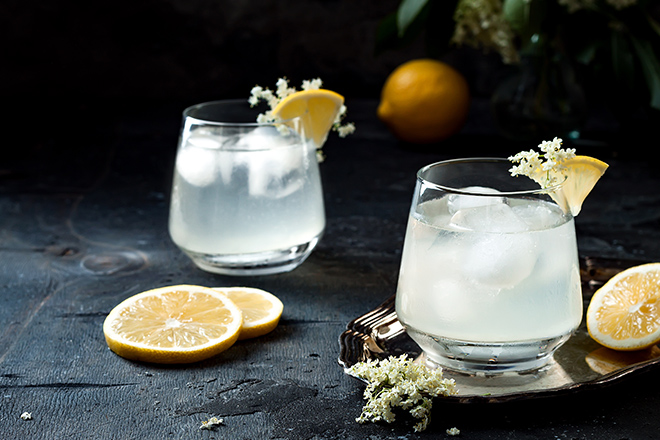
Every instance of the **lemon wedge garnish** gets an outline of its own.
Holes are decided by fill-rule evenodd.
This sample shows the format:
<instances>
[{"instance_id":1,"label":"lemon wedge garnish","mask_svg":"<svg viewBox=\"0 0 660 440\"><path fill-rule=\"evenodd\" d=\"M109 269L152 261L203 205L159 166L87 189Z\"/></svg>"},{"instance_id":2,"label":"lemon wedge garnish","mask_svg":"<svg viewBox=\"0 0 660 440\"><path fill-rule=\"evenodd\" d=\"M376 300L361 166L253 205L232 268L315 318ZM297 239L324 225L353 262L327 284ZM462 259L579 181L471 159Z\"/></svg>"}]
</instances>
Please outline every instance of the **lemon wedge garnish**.
<instances>
[{"instance_id":1,"label":"lemon wedge garnish","mask_svg":"<svg viewBox=\"0 0 660 440\"><path fill-rule=\"evenodd\" d=\"M563 182L562 186L550 194L552 197L565 212L570 212L573 217L577 216L581 210L584 201L608 167L606 163L592 157L586 156L576 156L561 163L564 168L560 170L552 169L548 171L537 169L529 176L542 185L547 178L546 173L552 178L559 182Z\"/></svg>"},{"instance_id":2,"label":"lemon wedge garnish","mask_svg":"<svg viewBox=\"0 0 660 440\"><path fill-rule=\"evenodd\" d=\"M241 310L226 296L210 288L190 285L178 285L154 289L130 297L119 304L108 314L103 325L103 331L109 348L118 355L133 360L156 363L188 363L200 361L218 354L232 346L239 336L243 320Z\"/></svg>"},{"instance_id":3,"label":"lemon wedge garnish","mask_svg":"<svg viewBox=\"0 0 660 440\"><path fill-rule=\"evenodd\" d=\"M586 318L588 331L592 338L602 345L613 349L626 351L643 349L660 342L660 263L649 263L627 269L614 276L593 295L587 310Z\"/></svg>"},{"instance_id":4,"label":"lemon wedge garnish","mask_svg":"<svg viewBox=\"0 0 660 440\"><path fill-rule=\"evenodd\" d=\"M344 102L344 97L332 91L324 89L315 89L311 90L304 90L295 92L281 100L272 111L273 115L284 120L302 116L302 124L305 137L312 139L317 149L321 148L327 139L328 134L334 123L339 113Z\"/></svg>"},{"instance_id":5,"label":"lemon wedge garnish","mask_svg":"<svg viewBox=\"0 0 660 440\"><path fill-rule=\"evenodd\" d=\"M240 340L258 337L271 332L277 326L283 311L283 304L277 297L270 293L261 289L242 287L229 287L219 288L213 289L226 295L235 304L239 307L243 314L243 322L239 337Z\"/></svg>"},{"instance_id":6,"label":"lemon wedge garnish","mask_svg":"<svg viewBox=\"0 0 660 440\"><path fill-rule=\"evenodd\" d=\"M587 156L575 156L574 158L566 160L563 164L566 168L565 174L567 177L562 189L563 195L567 202L571 213L574 217L578 215L584 201L596 184L608 168L607 164L595 158Z\"/></svg>"}]
</instances>

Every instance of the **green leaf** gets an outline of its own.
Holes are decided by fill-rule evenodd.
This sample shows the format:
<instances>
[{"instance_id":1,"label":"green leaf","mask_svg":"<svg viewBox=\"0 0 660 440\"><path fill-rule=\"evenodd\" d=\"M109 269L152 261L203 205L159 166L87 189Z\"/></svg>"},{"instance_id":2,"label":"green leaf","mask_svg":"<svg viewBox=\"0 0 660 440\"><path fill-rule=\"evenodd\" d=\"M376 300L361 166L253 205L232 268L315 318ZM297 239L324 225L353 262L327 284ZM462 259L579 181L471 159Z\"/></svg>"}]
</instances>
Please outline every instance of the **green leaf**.
<instances>
[{"instance_id":1,"label":"green leaf","mask_svg":"<svg viewBox=\"0 0 660 440\"><path fill-rule=\"evenodd\" d=\"M375 54L378 55L389 50L399 50L408 46L417 38L423 29L425 14L423 14L413 21L403 34L399 35L397 24L397 14L394 12L386 16L379 24L376 30L375 47Z\"/></svg>"},{"instance_id":2,"label":"green leaf","mask_svg":"<svg viewBox=\"0 0 660 440\"><path fill-rule=\"evenodd\" d=\"M639 39L631 35L631 41L634 49L640 61L642 68L642 72L646 81L646 83L650 93L650 106L657 109L660 109L660 63L649 41Z\"/></svg>"},{"instance_id":3,"label":"green leaf","mask_svg":"<svg viewBox=\"0 0 660 440\"><path fill-rule=\"evenodd\" d=\"M420 14L429 1L430 0L403 0L399 6L396 16L397 20L398 36L402 37L410 26Z\"/></svg>"}]
</instances>

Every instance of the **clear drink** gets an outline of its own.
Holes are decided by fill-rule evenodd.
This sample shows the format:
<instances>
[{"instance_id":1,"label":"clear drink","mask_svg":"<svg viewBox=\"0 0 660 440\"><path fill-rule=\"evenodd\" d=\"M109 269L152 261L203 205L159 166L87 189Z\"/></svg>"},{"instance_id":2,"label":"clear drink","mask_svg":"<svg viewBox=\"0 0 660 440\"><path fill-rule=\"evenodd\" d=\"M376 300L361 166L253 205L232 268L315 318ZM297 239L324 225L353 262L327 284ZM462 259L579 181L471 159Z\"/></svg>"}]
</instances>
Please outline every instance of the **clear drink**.
<instances>
[{"instance_id":1,"label":"clear drink","mask_svg":"<svg viewBox=\"0 0 660 440\"><path fill-rule=\"evenodd\" d=\"M491 187L477 186L458 188L456 193L420 178L409 220L402 257L396 301L397 314L408 333L420 346L432 362L455 369L489 371L528 370L540 367L547 362L554 351L567 340L580 323L582 316L582 299L574 224L573 217L563 212L551 199L540 192L502 193ZM425 176L442 182L443 175ZM490 175L479 183L489 183Z\"/></svg>"},{"instance_id":2,"label":"clear drink","mask_svg":"<svg viewBox=\"0 0 660 440\"><path fill-rule=\"evenodd\" d=\"M240 127L235 124L204 125L200 124L193 129L184 129L176 159L171 198L169 228L172 239L201 269L222 274L264 274L281 272L295 268L309 255L324 231L325 217L320 175L314 145L308 142L297 132L286 127L264 124L246 124Z\"/></svg>"}]
</instances>

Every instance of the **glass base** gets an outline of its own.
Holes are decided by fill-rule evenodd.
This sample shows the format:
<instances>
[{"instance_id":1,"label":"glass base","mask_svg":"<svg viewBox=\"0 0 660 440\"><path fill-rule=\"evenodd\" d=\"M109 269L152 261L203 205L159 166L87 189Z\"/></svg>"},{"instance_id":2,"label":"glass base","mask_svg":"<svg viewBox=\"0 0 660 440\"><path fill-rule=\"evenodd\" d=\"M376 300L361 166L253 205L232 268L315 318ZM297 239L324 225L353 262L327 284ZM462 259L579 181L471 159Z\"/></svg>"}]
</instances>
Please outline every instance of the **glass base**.
<instances>
[{"instance_id":1,"label":"glass base","mask_svg":"<svg viewBox=\"0 0 660 440\"><path fill-rule=\"evenodd\" d=\"M218 274L240 276L267 275L288 272L294 269L304 262L316 246L322 234L314 237L311 241L284 249L264 252L244 254L205 254L182 249L192 260L196 266L205 271Z\"/></svg>"},{"instance_id":2,"label":"glass base","mask_svg":"<svg viewBox=\"0 0 660 440\"><path fill-rule=\"evenodd\" d=\"M502 343L494 342L483 343L457 340L434 336L406 327L407 333L420 347L424 351L427 361L434 365L453 370L472 373L477 372L491 373L510 372L528 372L542 368L550 361L554 352L569 339L572 333L544 339Z\"/></svg>"}]
</instances>

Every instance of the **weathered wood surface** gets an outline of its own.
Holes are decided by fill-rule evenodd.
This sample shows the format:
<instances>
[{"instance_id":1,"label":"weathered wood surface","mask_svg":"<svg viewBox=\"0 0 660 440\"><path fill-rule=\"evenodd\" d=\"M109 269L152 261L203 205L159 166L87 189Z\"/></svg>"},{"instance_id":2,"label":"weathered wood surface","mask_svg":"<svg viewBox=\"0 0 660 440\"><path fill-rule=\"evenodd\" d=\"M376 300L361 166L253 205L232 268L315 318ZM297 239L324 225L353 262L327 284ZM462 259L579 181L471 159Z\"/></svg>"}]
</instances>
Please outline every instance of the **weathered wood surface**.
<instances>
[{"instance_id":1,"label":"weathered wood surface","mask_svg":"<svg viewBox=\"0 0 660 440\"><path fill-rule=\"evenodd\" d=\"M346 376L337 363L338 338L349 321L373 308L395 291L399 259L416 170L427 163L452 157L513 154L506 142L467 131L434 152L408 151L395 142L375 118L373 102L355 102L349 107L359 132L343 141L332 137L326 147L328 159L322 166L328 218L327 232L316 251L301 267L287 274L250 278L231 278L202 272L174 247L166 230L171 167L179 124L178 112L139 113L101 120L69 146L66 131L55 132L46 147L11 157L1 163L0 188L0 439L335 439L446 438L445 430L456 425L465 439L635 439L656 438L660 423L660 371L647 372L602 390L561 397L498 405L460 405L436 402L432 426L422 435L413 434L404 416L395 425L356 424L362 404L362 384ZM249 285L274 292L286 306L277 330L259 339L242 341L215 358L190 366L157 366L126 361L107 350L101 327L106 314L124 298L150 288L181 282L211 286ZM660 261L660 175L646 159L637 160L627 146L613 145L579 151L606 160L612 165L576 219L581 254ZM200 431L200 423L214 416L224 418L224 424L213 431ZM21 420L22 412L30 412L33 420Z\"/></svg>"}]
</instances>

